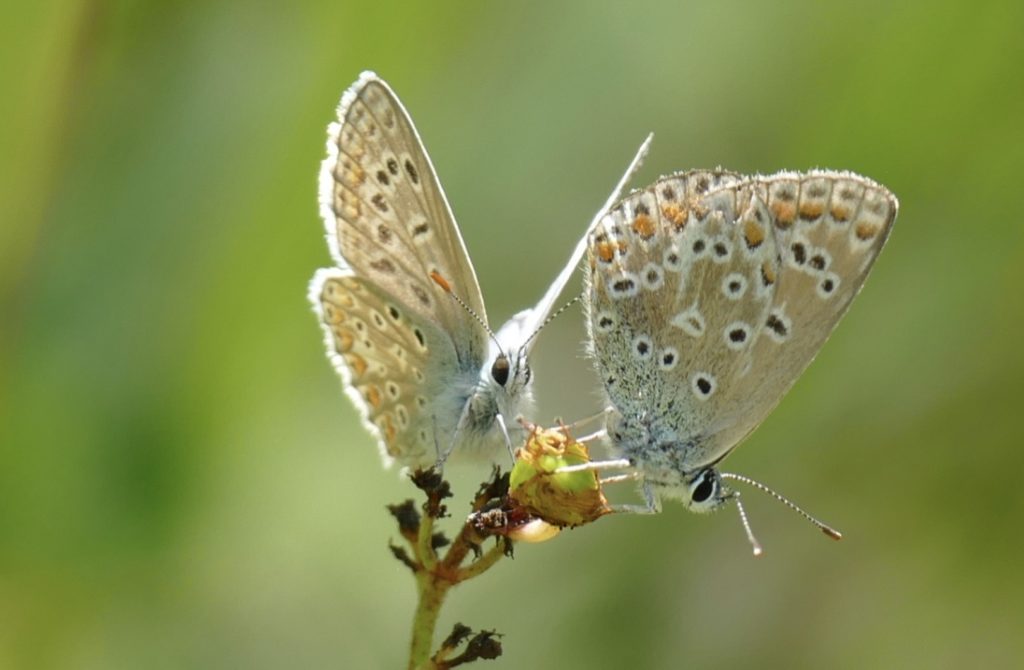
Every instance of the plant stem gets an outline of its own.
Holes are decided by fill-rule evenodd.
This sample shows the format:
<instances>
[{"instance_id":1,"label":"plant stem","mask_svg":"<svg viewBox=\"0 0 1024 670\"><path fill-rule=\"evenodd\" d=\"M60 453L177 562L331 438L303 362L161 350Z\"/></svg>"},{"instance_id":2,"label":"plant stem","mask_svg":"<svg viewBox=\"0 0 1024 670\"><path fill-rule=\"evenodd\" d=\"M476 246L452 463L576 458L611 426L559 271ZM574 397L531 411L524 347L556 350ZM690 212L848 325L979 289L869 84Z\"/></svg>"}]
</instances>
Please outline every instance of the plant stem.
<instances>
[{"instance_id":1,"label":"plant stem","mask_svg":"<svg viewBox=\"0 0 1024 670\"><path fill-rule=\"evenodd\" d=\"M430 659L435 629L443 602L452 584L428 572L422 572L417 575L418 604L414 616L410 654L409 670L419 670L435 667Z\"/></svg>"},{"instance_id":2,"label":"plant stem","mask_svg":"<svg viewBox=\"0 0 1024 670\"><path fill-rule=\"evenodd\" d=\"M417 546L421 567L416 572L418 600L413 622L409 670L427 670L439 667L431 657L434 635L441 608L449 590L457 584L480 575L489 569L505 555L505 548L500 541L482 556L463 569L461 565L471 550L481 539L470 524L465 524L457 537L441 560L437 561L432 548L424 540L424 536L431 532L432 524L421 525Z\"/></svg>"}]
</instances>

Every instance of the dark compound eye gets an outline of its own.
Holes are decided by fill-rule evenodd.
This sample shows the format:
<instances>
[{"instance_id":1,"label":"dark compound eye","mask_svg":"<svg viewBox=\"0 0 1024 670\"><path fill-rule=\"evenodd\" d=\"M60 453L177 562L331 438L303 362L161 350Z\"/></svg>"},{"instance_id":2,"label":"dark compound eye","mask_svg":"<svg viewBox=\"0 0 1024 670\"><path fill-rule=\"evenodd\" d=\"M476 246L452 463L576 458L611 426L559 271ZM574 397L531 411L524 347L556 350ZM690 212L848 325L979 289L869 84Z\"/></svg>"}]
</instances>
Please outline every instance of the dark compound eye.
<instances>
[{"instance_id":1,"label":"dark compound eye","mask_svg":"<svg viewBox=\"0 0 1024 670\"><path fill-rule=\"evenodd\" d=\"M493 364L491 370L491 376L500 386L504 387L508 380L510 372L510 364L508 358L505 354L500 354Z\"/></svg>"},{"instance_id":2,"label":"dark compound eye","mask_svg":"<svg viewBox=\"0 0 1024 670\"><path fill-rule=\"evenodd\" d=\"M706 470L701 477L701 481L694 489L691 496L691 500L696 503L701 503L706 501L714 494L716 487L716 481L712 471Z\"/></svg>"}]
</instances>

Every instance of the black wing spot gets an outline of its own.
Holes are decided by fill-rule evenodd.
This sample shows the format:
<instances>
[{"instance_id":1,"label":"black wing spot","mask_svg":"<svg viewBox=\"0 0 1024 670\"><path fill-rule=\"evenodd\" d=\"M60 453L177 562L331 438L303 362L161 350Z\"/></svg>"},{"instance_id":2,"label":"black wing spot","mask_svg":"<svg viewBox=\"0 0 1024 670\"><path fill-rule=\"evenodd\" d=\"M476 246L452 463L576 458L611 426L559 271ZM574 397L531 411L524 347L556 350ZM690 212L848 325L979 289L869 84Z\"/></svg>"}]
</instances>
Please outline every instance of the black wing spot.
<instances>
[{"instance_id":1,"label":"black wing spot","mask_svg":"<svg viewBox=\"0 0 1024 670\"><path fill-rule=\"evenodd\" d=\"M613 290L618 293L626 293L632 291L635 287L635 282L631 279L626 278L617 280L612 284Z\"/></svg>"},{"instance_id":2,"label":"black wing spot","mask_svg":"<svg viewBox=\"0 0 1024 670\"><path fill-rule=\"evenodd\" d=\"M410 159L406 159L405 164L405 168L408 175L411 181L415 184L419 184L419 177L418 172Z\"/></svg>"},{"instance_id":3,"label":"black wing spot","mask_svg":"<svg viewBox=\"0 0 1024 670\"><path fill-rule=\"evenodd\" d=\"M788 334L788 330L784 322L774 314L771 314L766 321L766 326L779 336L784 337Z\"/></svg>"},{"instance_id":4,"label":"black wing spot","mask_svg":"<svg viewBox=\"0 0 1024 670\"><path fill-rule=\"evenodd\" d=\"M369 266L373 269L386 274L393 274L395 271L395 265L388 259L385 258L370 262Z\"/></svg>"}]
</instances>

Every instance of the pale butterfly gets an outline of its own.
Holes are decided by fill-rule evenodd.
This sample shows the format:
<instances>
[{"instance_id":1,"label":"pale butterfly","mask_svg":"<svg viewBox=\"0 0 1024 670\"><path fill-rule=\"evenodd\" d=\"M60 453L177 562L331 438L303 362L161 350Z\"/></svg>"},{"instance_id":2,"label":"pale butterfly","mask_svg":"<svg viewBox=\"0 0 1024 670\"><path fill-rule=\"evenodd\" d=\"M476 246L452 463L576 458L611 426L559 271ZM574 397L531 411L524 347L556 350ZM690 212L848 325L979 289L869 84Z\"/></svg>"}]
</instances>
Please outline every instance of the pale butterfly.
<instances>
[{"instance_id":1,"label":"pale butterfly","mask_svg":"<svg viewBox=\"0 0 1024 670\"><path fill-rule=\"evenodd\" d=\"M866 178L846 172L781 173L766 177L747 177L719 170L688 172L667 177L628 195L604 216L589 238L585 305L590 349L610 405L606 419L606 434L623 461L590 464L595 467L633 466L647 504L638 511L659 511L661 497L680 499L689 510L707 512L739 496L722 483L723 476L749 483L796 507L759 483L716 469L726 456L763 421L812 360L856 295L889 235L899 203L887 189ZM756 554L761 552L740 505L739 511ZM829 535L839 534L796 508Z\"/></svg>"},{"instance_id":2,"label":"pale butterfly","mask_svg":"<svg viewBox=\"0 0 1024 670\"><path fill-rule=\"evenodd\" d=\"M512 419L531 408L531 372L527 359L535 336L586 250L585 234L564 268L535 307L516 314L492 336L486 325L486 311L476 275L440 183L410 117L390 87L372 72L365 72L343 95L337 110L338 121L328 126L327 155L320 170L319 199L331 255L337 267L318 270L310 284L309 297L323 325L328 353L368 430L376 437L386 466L396 459L401 466L415 467L433 464L458 445L458 454L475 453L491 456L500 444L510 444L509 430L521 431ZM650 144L647 140L592 226L616 199Z\"/></svg>"}]
</instances>

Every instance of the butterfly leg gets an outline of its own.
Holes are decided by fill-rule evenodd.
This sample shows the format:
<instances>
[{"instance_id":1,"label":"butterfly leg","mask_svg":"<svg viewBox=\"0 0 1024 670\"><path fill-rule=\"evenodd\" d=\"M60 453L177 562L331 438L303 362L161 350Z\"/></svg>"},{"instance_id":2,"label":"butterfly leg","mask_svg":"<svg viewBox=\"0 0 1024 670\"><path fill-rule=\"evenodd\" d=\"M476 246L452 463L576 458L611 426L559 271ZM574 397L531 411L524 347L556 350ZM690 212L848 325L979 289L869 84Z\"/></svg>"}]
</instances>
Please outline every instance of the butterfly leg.
<instances>
[{"instance_id":1,"label":"butterfly leg","mask_svg":"<svg viewBox=\"0 0 1024 670\"><path fill-rule=\"evenodd\" d=\"M573 430L579 427L603 418L607 415L611 408L607 408L596 414L585 417L564 425L565 429ZM586 438L582 438L578 440L582 442L588 439L593 439L604 436L605 431L603 429L594 433Z\"/></svg>"},{"instance_id":2,"label":"butterfly leg","mask_svg":"<svg viewBox=\"0 0 1024 670\"><path fill-rule=\"evenodd\" d=\"M559 468L554 471L558 474L564 474L587 471L596 471L614 469L624 469L634 467L634 463L629 459L621 458L623 459L613 459L601 461L592 461L576 465L566 466Z\"/></svg>"},{"instance_id":3,"label":"butterfly leg","mask_svg":"<svg viewBox=\"0 0 1024 670\"><path fill-rule=\"evenodd\" d=\"M616 513L641 514L656 514L661 512L661 506L660 501L649 484L645 482L642 487L642 493L645 501L644 505L625 504L613 505L610 508Z\"/></svg>"},{"instance_id":4,"label":"butterfly leg","mask_svg":"<svg viewBox=\"0 0 1024 670\"><path fill-rule=\"evenodd\" d=\"M503 436L509 455L512 464L515 465L515 450L512 444L510 436L503 416L499 413L495 414L495 419Z\"/></svg>"},{"instance_id":5,"label":"butterfly leg","mask_svg":"<svg viewBox=\"0 0 1024 670\"><path fill-rule=\"evenodd\" d=\"M596 432L578 438L578 442L585 444L601 439L607 436L607 429L602 429Z\"/></svg>"},{"instance_id":6,"label":"butterfly leg","mask_svg":"<svg viewBox=\"0 0 1024 670\"><path fill-rule=\"evenodd\" d=\"M599 479L599 484L604 485L624 482L629 481L637 481L643 478L639 472L634 471L634 472L606 477Z\"/></svg>"},{"instance_id":7,"label":"butterfly leg","mask_svg":"<svg viewBox=\"0 0 1024 670\"><path fill-rule=\"evenodd\" d=\"M434 468L440 472L443 472L445 464L455 447L463 424L461 420L458 423L447 448L443 450L440 445L438 439L437 423L436 416L433 417L435 450L437 453L437 459L435 463ZM467 413L463 410L463 417Z\"/></svg>"}]
</instances>

